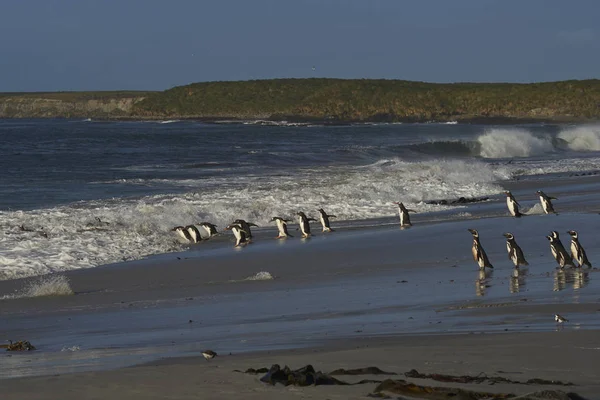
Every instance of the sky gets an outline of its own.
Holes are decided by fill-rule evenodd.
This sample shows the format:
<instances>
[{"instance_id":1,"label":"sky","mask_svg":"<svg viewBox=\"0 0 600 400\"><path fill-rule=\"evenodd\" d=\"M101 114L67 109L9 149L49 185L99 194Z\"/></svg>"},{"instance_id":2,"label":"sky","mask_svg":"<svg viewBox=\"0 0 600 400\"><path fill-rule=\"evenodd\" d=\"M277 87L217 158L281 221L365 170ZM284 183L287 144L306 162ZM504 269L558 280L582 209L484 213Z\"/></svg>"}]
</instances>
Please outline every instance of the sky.
<instances>
[{"instance_id":1,"label":"sky","mask_svg":"<svg viewBox=\"0 0 600 400\"><path fill-rule=\"evenodd\" d=\"M435 82L532 82L600 78L600 1L592 0L190 0L1 0L0 5L0 91L164 90L175 86L204 81L321 77L402 79Z\"/></svg>"}]
</instances>

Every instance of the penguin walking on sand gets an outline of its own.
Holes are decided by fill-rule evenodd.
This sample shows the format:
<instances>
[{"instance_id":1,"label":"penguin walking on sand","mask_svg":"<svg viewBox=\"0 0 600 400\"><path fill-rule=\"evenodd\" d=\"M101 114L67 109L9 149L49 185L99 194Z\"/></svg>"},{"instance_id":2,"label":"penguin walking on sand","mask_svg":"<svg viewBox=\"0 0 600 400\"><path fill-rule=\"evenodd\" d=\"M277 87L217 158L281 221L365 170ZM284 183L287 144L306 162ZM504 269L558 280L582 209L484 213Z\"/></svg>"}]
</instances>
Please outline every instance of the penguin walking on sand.
<instances>
[{"instance_id":1,"label":"penguin walking on sand","mask_svg":"<svg viewBox=\"0 0 600 400\"><path fill-rule=\"evenodd\" d=\"M217 226L209 222L202 222L198 224L200 226L206 231L208 235L207 238L209 238L213 236L218 235Z\"/></svg>"},{"instance_id":2,"label":"penguin walking on sand","mask_svg":"<svg viewBox=\"0 0 600 400\"><path fill-rule=\"evenodd\" d=\"M490 268L494 268L490 262L480 242L478 231L474 229L467 229L472 234L473 238L472 253L474 259L477 263L482 271L484 269L487 267Z\"/></svg>"},{"instance_id":3,"label":"penguin walking on sand","mask_svg":"<svg viewBox=\"0 0 600 400\"><path fill-rule=\"evenodd\" d=\"M409 211L412 212L416 212L413 210L407 209L403 204L402 202L394 202L392 203L397 205L399 209L399 213L400 223L401 228L404 228L412 226L412 224L410 220Z\"/></svg>"},{"instance_id":4,"label":"penguin walking on sand","mask_svg":"<svg viewBox=\"0 0 600 400\"><path fill-rule=\"evenodd\" d=\"M291 221L280 217L272 217L271 222L276 222L276 223L278 230L278 235L275 239L280 239L290 237L294 237L288 233L287 224L287 223Z\"/></svg>"},{"instance_id":5,"label":"penguin walking on sand","mask_svg":"<svg viewBox=\"0 0 600 400\"><path fill-rule=\"evenodd\" d=\"M568 254L559 238L559 233L556 231L552 231L550 235L546 236L546 237L550 242L551 251L553 256L559 265L561 269L568 265L575 267L572 257Z\"/></svg>"},{"instance_id":6,"label":"penguin walking on sand","mask_svg":"<svg viewBox=\"0 0 600 400\"><path fill-rule=\"evenodd\" d=\"M236 239L236 243L234 247L237 247L243 244L247 244L248 242L247 236L241 225L239 224L234 223L229 225L224 229L227 230L231 230L233 233Z\"/></svg>"},{"instance_id":7,"label":"penguin walking on sand","mask_svg":"<svg viewBox=\"0 0 600 400\"><path fill-rule=\"evenodd\" d=\"M304 212L299 212L297 213L299 224L299 229L301 230L303 238L307 238L311 235L309 222L312 221L316 221L316 219L307 217Z\"/></svg>"},{"instance_id":8,"label":"penguin walking on sand","mask_svg":"<svg viewBox=\"0 0 600 400\"><path fill-rule=\"evenodd\" d=\"M520 205L515 199L513 195L510 191L507 190L503 192L506 194L506 198L507 206L509 211L512 216L518 218L522 216L523 214L519 211Z\"/></svg>"},{"instance_id":9,"label":"penguin walking on sand","mask_svg":"<svg viewBox=\"0 0 600 400\"><path fill-rule=\"evenodd\" d=\"M190 237L190 241L194 243L198 243L203 240L201 235L199 231L195 225L189 225L185 227Z\"/></svg>"},{"instance_id":10,"label":"penguin walking on sand","mask_svg":"<svg viewBox=\"0 0 600 400\"><path fill-rule=\"evenodd\" d=\"M543 191L539 190L535 193L539 196L542 207L546 215L547 214L556 214L551 200L557 200L557 198L551 196L547 196Z\"/></svg>"},{"instance_id":11,"label":"penguin walking on sand","mask_svg":"<svg viewBox=\"0 0 600 400\"><path fill-rule=\"evenodd\" d=\"M337 216L333 215L329 215L321 208L319 209L318 209L320 216L320 221L322 225L323 231L324 232L330 232L334 231L330 226L329 218L334 218Z\"/></svg>"},{"instance_id":12,"label":"penguin walking on sand","mask_svg":"<svg viewBox=\"0 0 600 400\"><path fill-rule=\"evenodd\" d=\"M234 224L238 224L243 229L246 234L246 237L249 242L252 238L252 235L250 227L253 226L257 227L259 226L254 223L250 222L246 222L245 220L241 219L237 219L232 223Z\"/></svg>"},{"instance_id":13,"label":"penguin walking on sand","mask_svg":"<svg viewBox=\"0 0 600 400\"><path fill-rule=\"evenodd\" d=\"M503 234L504 238L505 236L507 240L506 246L507 244L508 257L513 263L516 269L520 266L525 266L529 265L525 258L522 250L518 244L517 244L513 234L508 232Z\"/></svg>"},{"instance_id":14,"label":"penguin walking on sand","mask_svg":"<svg viewBox=\"0 0 600 400\"><path fill-rule=\"evenodd\" d=\"M587 257L586 253L583 247L580 243L578 239L578 233L572 229L567 232L571 237L571 243L570 247L571 253L572 258L578 262L580 268L585 265L591 268L592 266L590 262Z\"/></svg>"},{"instance_id":15,"label":"penguin walking on sand","mask_svg":"<svg viewBox=\"0 0 600 400\"><path fill-rule=\"evenodd\" d=\"M181 226L177 226L173 228L172 227L171 231L175 232L178 236L187 241L192 242L193 240L189 232L186 228L186 227Z\"/></svg>"}]
</instances>

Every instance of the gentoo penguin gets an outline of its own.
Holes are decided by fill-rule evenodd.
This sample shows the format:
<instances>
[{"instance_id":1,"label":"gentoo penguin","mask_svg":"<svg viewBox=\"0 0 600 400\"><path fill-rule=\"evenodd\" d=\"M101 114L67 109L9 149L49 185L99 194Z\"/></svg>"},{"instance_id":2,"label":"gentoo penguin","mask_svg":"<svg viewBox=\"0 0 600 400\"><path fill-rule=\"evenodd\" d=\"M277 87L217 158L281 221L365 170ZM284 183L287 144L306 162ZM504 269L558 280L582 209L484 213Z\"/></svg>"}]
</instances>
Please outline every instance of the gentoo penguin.
<instances>
[{"instance_id":1,"label":"gentoo penguin","mask_svg":"<svg viewBox=\"0 0 600 400\"><path fill-rule=\"evenodd\" d=\"M402 202L392 202L398 206L399 210L400 226L403 227L408 227L412 226L412 224L410 220L409 211L411 212L415 212L414 210L406 209Z\"/></svg>"},{"instance_id":2,"label":"gentoo penguin","mask_svg":"<svg viewBox=\"0 0 600 400\"><path fill-rule=\"evenodd\" d=\"M275 238L278 239L290 237L294 237L288 233L287 226L287 222L290 222L290 220L284 219L280 217L272 217L271 222L276 222L276 223L278 230L278 236Z\"/></svg>"},{"instance_id":3,"label":"gentoo penguin","mask_svg":"<svg viewBox=\"0 0 600 400\"><path fill-rule=\"evenodd\" d=\"M319 209L318 209L320 216L320 221L322 225L323 231L324 232L332 232L333 230L330 226L329 218L334 218L337 216L333 215L329 215L321 208Z\"/></svg>"},{"instance_id":4,"label":"gentoo penguin","mask_svg":"<svg viewBox=\"0 0 600 400\"><path fill-rule=\"evenodd\" d=\"M246 232L242 229L241 225L237 224L234 223L229 225L224 229L227 230L231 230L233 233L236 239L236 243L234 247L237 247L248 242Z\"/></svg>"},{"instance_id":5,"label":"gentoo penguin","mask_svg":"<svg viewBox=\"0 0 600 400\"><path fill-rule=\"evenodd\" d=\"M520 204L516 201L514 197L510 191L507 190L503 192L507 195L506 201L509 211L512 216L518 218L522 216L521 212L519 210Z\"/></svg>"},{"instance_id":6,"label":"gentoo penguin","mask_svg":"<svg viewBox=\"0 0 600 400\"><path fill-rule=\"evenodd\" d=\"M536 194L538 194L540 199L541 204L543 209L546 214L556 213L553 207L551 200L554 199L558 199L554 197L548 196L542 191L537 191Z\"/></svg>"},{"instance_id":7,"label":"gentoo penguin","mask_svg":"<svg viewBox=\"0 0 600 400\"><path fill-rule=\"evenodd\" d=\"M235 224L241 225L240 226L244 231L246 233L246 237L249 242L252 238L252 234L251 231L250 226L254 226L257 227L259 226L251 222L246 222L246 221L242 219L238 219L233 222Z\"/></svg>"},{"instance_id":8,"label":"gentoo penguin","mask_svg":"<svg viewBox=\"0 0 600 400\"><path fill-rule=\"evenodd\" d=\"M208 238L209 238L213 236L218 235L217 228L216 230L216 225L213 224L208 222L202 222L197 225L201 226L208 234Z\"/></svg>"},{"instance_id":9,"label":"gentoo penguin","mask_svg":"<svg viewBox=\"0 0 600 400\"><path fill-rule=\"evenodd\" d=\"M474 260L478 263L480 269L489 268L494 268L492 264L490 263L486 253L480 243L478 231L474 229L467 229L473 235L473 239L472 252Z\"/></svg>"},{"instance_id":10,"label":"gentoo penguin","mask_svg":"<svg viewBox=\"0 0 600 400\"><path fill-rule=\"evenodd\" d=\"M211 350L204 350L206 351L202 351L201 355L202 353L203 356L207 361L212 359L217 356L217 353Z\"/></svg>"},{"instance_id":11,"label":"gentoo penguin","mask_svg":"<svg viewBox=\"0 0 600 400\"><path fill-rule=\"evenodd\" d=\"M190 238L193 243L197 243L201 241L202 239L201 235L199 231L196 227L195 225L189 225L185 227L185 228L189 234Z\"/></svg>"},{"instance_id":12,"label":"gentoo penguin","mask_svg":"<svg viewBox=\"0 0 600 400\"><path fill-rule=\"evenodd\" d=\"M302 238L307 238L311 235L309 221L317 221L313 218L309 218L302 212L298 212L297 214L299 222L299 227L302 233Z\"/></svg>"},{"instance_id":13,"label":"gentoo penguin","mask_svg":"<svg viewBox=\"0 0 600 400\"><path fill-rule=\"evenodd\" d=\"M513 263L516 269L521 265L525 266L529 265L525 258L521 248L517 243L512 233L504 233L503 235L507 240L507 249L509 258Z\"/></svg>"},{"instance_id":14,"label":"gentoo penguin","mask_svg":"<svg viewBox=\"0 0 600 400\"><path fill-rule=\"evenodd\" d=\"M555 314L555 318L554 318L558 325L559 324L563 324L564 322L568 322L568 319L558 314Z\"/></svg>"},{"instance_id":15,"label":"gentoo penguin","mask_svg":"<svg viewBox=\"0 0 600 400\"><path fill-rule=\"evenodd\" d=\"M177 226L170 230L176 232L180 237L187 241L193 241L193 240L188 231L185 227L181 226Z\"/></svg>"},{"instance_id":16,"label":"gentoo penguin","mask_svg":"<svg viewBox=\"0 0 600 400\"><path fill-rule=\"evenodd\" d=\"M571 244L570 249L572 258L577 261L580 267L586 265L591 268L592 266L588 259L585 251L578 239L578 234L575 230L571 230L567 232L571 237Z\"/></svg>"},{"instance_id":17,"label":"gentoo penguin","mask_svg":"<svg viewBox=\"0 0 600 400\"><path fill-rule=\"evenodd\" d=\"M550 242L551 251L553 256L561 268L565 268L565 265L569 265L575 267L571 256L568 254L560 240L559 235L557 231L552 231L550 235L546 236L546 237Z\"/></svg>"}]
</instances>

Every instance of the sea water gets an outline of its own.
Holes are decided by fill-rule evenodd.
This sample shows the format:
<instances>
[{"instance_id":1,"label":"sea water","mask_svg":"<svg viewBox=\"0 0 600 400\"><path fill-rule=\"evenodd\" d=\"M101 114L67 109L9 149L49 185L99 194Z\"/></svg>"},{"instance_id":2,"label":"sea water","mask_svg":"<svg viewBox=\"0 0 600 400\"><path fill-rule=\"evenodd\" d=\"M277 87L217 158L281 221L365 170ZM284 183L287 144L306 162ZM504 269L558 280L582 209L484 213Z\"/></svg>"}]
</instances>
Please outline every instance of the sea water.
<instances>
[{"instance_id":1,"label":"sea water","mask_svg":"<svg viewBox=\"0 0 600 400\"><path fill-rule=\"evenodd\" d=\"M400 201L421 215L455 208L458 216L462 205L443 206L427 203L432 200L499 195L506 181L536 179L540 188L561 176L596 174L600 169L600 125L544 125L494 126L463 124L363 124L330 126L286 123L268 124L257 122L211 124L194 121L131 122L80 120L0 120L0 279L10 279L139 259L156 254L185 250L186 246L170 231L171 227L209 221L222 228L238 217L267 227L272 216L292 218L300 210L314 217L321 206L339 222L378 221L394 218L397 211L392 201Z\"/></svg>"}]
</instances>

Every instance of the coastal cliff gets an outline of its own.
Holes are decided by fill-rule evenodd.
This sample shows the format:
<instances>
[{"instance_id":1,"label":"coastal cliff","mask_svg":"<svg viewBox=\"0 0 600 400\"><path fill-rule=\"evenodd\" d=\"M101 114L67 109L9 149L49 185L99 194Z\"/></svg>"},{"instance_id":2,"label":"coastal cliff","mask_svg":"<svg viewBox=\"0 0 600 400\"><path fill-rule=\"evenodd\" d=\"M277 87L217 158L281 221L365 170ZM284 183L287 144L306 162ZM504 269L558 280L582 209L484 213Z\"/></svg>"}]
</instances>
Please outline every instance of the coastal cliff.
<instances>
[{"instance_id":1,"label":"coastal cliff","mask_svg":"<svg viewBox=\"0 0 600 400\"><path fill-rule=\"evenodd\" d=\"M193 118L207 120L232 119L252 119L306 121L386 122L454 121L587 121L600 119L600 80L565 81L527 84L497 83L465 83L441 84L395 80L368 80L316 79L281 79L229 82L205 82L176 87L162 92L72 92L50 93L0 93L0 118L81 118L132 119Z\"/></svg>"},{"instance_id":2,"label":"coastal cliff","mask_svg":"<svg viewBox=\"0 0 600 400\"><path fill-rule=\"evenodd\" d=\"M6 93L0 94L0 118L102 118L109 119L130 117L134 104L144 99L148 92L58 92L56 93Z\"/></svg>"}]
</instances>

